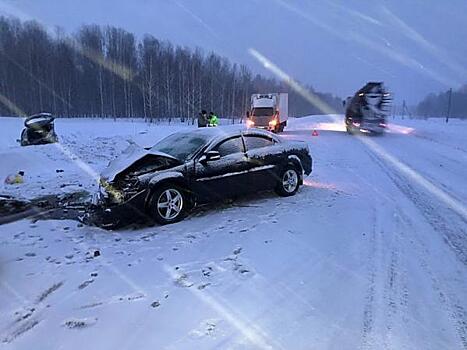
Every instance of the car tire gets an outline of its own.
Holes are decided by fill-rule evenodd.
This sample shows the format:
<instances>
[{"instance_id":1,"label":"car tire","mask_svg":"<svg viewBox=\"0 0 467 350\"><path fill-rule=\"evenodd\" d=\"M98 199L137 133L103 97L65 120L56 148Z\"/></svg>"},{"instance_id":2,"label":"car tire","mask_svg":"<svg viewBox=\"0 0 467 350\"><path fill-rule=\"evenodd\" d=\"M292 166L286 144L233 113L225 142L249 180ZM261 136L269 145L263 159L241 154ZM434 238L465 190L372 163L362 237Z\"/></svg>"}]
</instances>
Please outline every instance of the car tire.
<instances>
[{"instance_id":1,"label":"car tire","mask_svg":"<svg viewBox=\"0 0 467 350\"><path fill-rule=\"evenodd\" d=\"M54 134L49 138L48 142L51 143L57 143L58 141L58 136L55 134Z\"/></svg>"},{"instance_id":2,"label":"car tire","mask_svg":"<svg viewBox=\"0 0 467 350\"><path fill-rule=\"evenodd\" d=\"M284 121L283 123L281 123L279 124L279 128L278 132L281 133L284 131L285 123Z\"/></svg>"},{"instance_id":3,"label":"car tire","mask_svg":"<svg viewBox=\"0 0 467 350\"><path fill-rule=\"evenodd\" d=\"M150 200L148 208L150 217L154 219L158 224L164 225L174 223L182 220L186 215L189 204L189 199L185 192L178 186L169 183L161 186L153 191Z\"/></svg>"},{"instance_id":4,"label":"car tire","mask_svg":"<svg viewBox=\"0 0 467 350\"><path fill-rule=\"evenodd\" d=\"M23 129L21 134L20 143L21 146L25 146L29 145L29 143L27 137L27 133L26 129Z\"/></svg>"},{"instance_id":5,"label":"car tire","mask_svg":"<svg viewBox=\"0 0 467 350\"><path fill-rule=\"evenodd\" d=\"M300 172L295 165L290 164L285 167L280 176L279 181L275 190L278 195L284 197L292 196L296 194L300 186Z\"/></svg>"}]
</instances>

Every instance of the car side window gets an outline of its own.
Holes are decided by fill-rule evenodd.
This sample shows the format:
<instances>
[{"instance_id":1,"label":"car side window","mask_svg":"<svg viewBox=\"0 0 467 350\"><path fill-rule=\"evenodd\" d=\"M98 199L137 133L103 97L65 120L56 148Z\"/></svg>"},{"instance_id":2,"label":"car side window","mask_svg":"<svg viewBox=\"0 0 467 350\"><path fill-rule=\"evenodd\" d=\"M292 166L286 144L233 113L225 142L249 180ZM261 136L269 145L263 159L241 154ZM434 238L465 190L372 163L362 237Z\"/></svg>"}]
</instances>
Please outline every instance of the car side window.
<instances>
[{"instance_id":1,"label":"car side window","mask_svg":"<svg viewBox=\"0 0 467 350\"><path fill-rule=\"evenodd\" d=\"M266 147L274 145L274 140L263 136L245 135L245 142L247 149L248 150L249 150Z\"/></svg>"},{"instance_id":2,"label":"car side window","mask_svg":"<svg viewBox=\"0 0 467 350\"><path fill-rule=\"evenodd\" d=\"M234 137L222 142L213 149L217 151L218 151L221 157L236 153L240 153L243 152L243 145L241 137Z\"/></svg>"}]
</instances>

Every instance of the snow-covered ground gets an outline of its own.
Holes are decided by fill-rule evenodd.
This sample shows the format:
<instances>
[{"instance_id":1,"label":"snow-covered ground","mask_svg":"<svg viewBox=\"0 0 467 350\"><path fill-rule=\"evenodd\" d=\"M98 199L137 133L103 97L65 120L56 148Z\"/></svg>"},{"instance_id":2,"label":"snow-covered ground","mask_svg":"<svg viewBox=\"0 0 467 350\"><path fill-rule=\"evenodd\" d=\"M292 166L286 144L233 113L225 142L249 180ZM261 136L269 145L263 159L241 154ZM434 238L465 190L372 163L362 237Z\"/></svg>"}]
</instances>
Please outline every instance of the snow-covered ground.
<instances>
[{"instance_id":1,"label":"snow-covered ground","mask_svg":"<svg viewBox=\"0 0 467 350\"><path fill-rule=\"evenodd\" d=\"M0 226L0 342L5 349L160 349L467 349L467 123L453 120L446 124L436 121L391 120L390 133L382 137L356 137L345 134L341 116L315 116L292 120L283 137L308 141L314 160L314 170L296 196L284 199L268 193L243 199L230 205L219 204L198 210L187 221L168 226L110 232L69 221L20 221ZM30 198L49 193L71 192L80 189L94 191L94 177L131 142L147 146L175 130L191 126L148 125L141 122L90 120L59 120L55 123L61 144L20 148L15 141L21 131L21 119L0 119L0 177L25 170L25 183L18 185L1 185L0 193ZM319 137L310 136L313 129L318 129Z\"/></svg>"}]
</instances>

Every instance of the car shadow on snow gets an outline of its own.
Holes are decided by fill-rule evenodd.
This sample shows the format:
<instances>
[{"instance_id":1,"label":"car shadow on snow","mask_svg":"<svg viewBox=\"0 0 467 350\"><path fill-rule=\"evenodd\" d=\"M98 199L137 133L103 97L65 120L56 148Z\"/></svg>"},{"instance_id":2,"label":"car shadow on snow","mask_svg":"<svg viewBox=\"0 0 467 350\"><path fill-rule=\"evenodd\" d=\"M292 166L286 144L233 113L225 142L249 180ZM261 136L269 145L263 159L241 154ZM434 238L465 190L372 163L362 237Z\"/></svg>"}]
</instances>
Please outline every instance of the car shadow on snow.
<instances>
[{"instance_id":1,"label":"car shadow on snow","mask_svg":"<svg viewBox=\"0 0 467 350\"><path fill-rule=\"evenodd\" d=\"M34 221L43 220L75 220L84 225L98 227L108 230L139 229L158 225L145 213L141 213L140 218L126 222L109 222L104 220L103 209L91 204L91 194L85 191L56 195L49 195L30 200L22 200L7 196L0 196L0 225L26 219ZM271 203L275 206L292 206L300 204L302 206L314 197L316 191L322 190L318 187L304 184L300 189L296 196L284 198L278 197L274 191L265 191L217 201L206 204L198 205L189 212L185 220L198 218L236 208L271 208Z\"/></svg>"},{"instance_id":2,"label":"car shadow on snow","mask_svg":"<svg viewBox=\"0 0 467 350\"><path fill-rule=\"evenodd\" d=\"M24 219L41 220L65 220L69 219L74 220L78 220L88 209L90 202L90 194L84 190L72 193L55 195L48 195L29 200L19 199L9 196L0 195L0 225L5 224Z\"/></svg>"},{"instance_id":3,"label":"car shadow on snow","mask_svg":"<svg viewBox=\"0 0 467 350\"><path fill-rule=\"evenodd\" d=\"M130 222L109 222L104 219L104 213L102 209L95 205L91 204L91 196L88 192L82 191L68 194L49 195L29 200L23 200L8 196L0 196L0 225L2 225L25 219L29 219L33 221L44 220L75 220L85 225L99 227L110 230L118 230L131 228L136 229L151 226L159 226L146 213L141 213L140 217ZM264 202L279 198L274 192L270 191L263 192L242 196L238 198L230 198L196 206L190 211L185 220L204 216L212 213L226 210L232 208L260 208L269 205Z\"/></svg>"}]
</instances>

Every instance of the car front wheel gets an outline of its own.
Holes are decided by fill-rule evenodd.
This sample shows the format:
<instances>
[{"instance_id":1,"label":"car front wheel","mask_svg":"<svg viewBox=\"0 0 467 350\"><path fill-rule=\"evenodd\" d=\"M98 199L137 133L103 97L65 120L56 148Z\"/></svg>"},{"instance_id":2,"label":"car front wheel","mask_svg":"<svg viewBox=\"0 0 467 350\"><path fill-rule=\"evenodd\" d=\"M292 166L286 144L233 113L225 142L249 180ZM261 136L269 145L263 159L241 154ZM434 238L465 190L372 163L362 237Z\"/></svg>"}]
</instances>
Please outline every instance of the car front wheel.
<instances>
[{"instance_id":1,"label":"car front wheel","mask_svg":"<svg viewBox=\"0 0 467 350\"><path fill-rule=\"evenodd\" d=\"M177 222L183 219L185 215L188 202L185 193L177 186L168 184L156 189L152 195L149 208L151 217L153 217L156 222L163 225Z\"/></svg>"},{"instance_id":2,"label":"car front wheel","mask_svg":"<svg viewBox=\"0 0 467 350\"><path fill-rule=\"evenodd\" d=\"M295 195L299 188L300 182L299 184L300 176L298 170L294 166L288 165L284 170L281 177L279 182L276 188L276 193L284 197L291 196Z\"/></svg>"}]
</instances>

